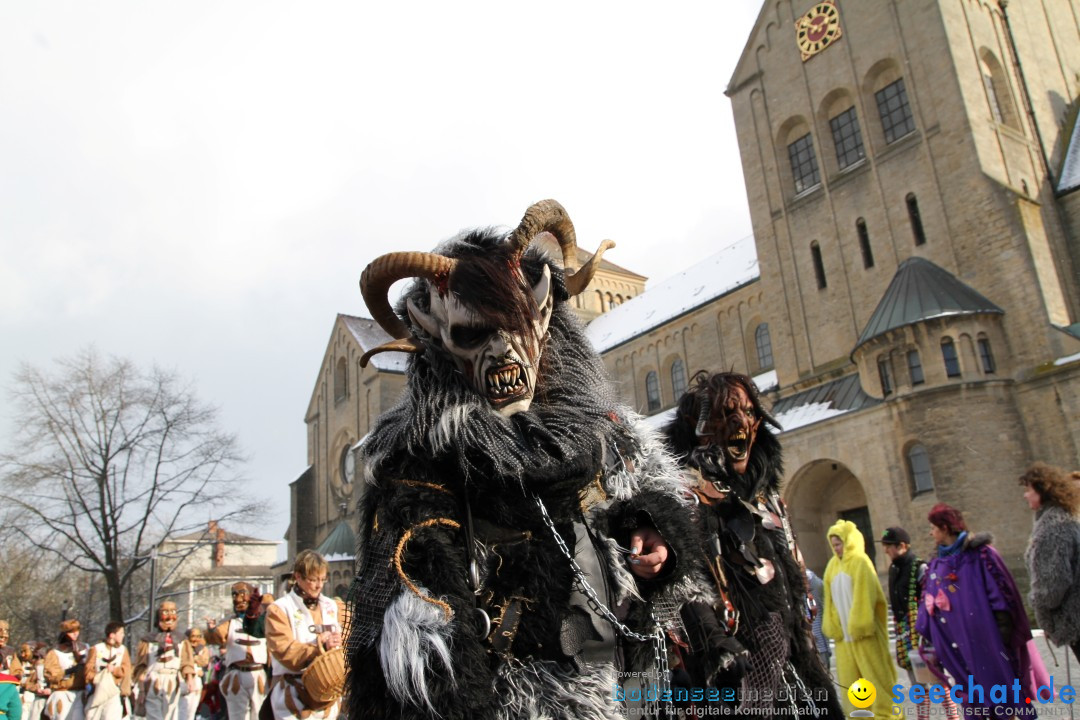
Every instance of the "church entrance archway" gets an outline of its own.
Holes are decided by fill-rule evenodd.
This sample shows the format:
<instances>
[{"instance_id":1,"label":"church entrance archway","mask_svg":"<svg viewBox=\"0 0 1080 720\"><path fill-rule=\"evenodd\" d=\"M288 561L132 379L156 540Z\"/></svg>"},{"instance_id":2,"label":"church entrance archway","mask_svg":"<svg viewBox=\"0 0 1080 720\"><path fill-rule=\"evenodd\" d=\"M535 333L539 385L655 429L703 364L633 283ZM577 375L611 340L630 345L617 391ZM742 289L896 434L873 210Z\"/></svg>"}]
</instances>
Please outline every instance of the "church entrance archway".
<instances>
[{"instance_id":1,"label":"church entrance archway","mask_svg":"<svg viewBox=\"0 0 1080 720\"><path fill-rule=\"evenodd\" d=\"M790 511L791 521L807 566L821 576L832 553L826 538L827 529L839 519L849 520L855 523L866 540L866 552L876 564L876 548L873 541L876 537L872 523L866 494L862 484L846 465L836 460L820 459L806 464L795 473L785 488L784 499Z\"/></svg>"}]
</instances>

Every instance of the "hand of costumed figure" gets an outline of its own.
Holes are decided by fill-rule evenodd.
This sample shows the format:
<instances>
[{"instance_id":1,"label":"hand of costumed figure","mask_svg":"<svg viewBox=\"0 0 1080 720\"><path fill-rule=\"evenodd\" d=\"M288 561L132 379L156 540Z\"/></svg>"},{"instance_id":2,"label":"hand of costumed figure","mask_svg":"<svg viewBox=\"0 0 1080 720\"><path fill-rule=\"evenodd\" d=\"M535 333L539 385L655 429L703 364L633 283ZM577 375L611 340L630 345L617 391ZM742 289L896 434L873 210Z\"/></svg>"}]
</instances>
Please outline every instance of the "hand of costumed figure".
<instances>
[{"instance_id":1,"label":"hand of costumed figure","mask_svg":"<svg viewBox=\"0 0 1080 720\"><path fill-rule=\"evenodd\" d=\"M631 550L630 555L631 571L640 578L647 579L653 578L660 574L668 558L669 548L663 537L655 529L648 527L636 529L630 539Z\"/></svg>"}]
</instances>

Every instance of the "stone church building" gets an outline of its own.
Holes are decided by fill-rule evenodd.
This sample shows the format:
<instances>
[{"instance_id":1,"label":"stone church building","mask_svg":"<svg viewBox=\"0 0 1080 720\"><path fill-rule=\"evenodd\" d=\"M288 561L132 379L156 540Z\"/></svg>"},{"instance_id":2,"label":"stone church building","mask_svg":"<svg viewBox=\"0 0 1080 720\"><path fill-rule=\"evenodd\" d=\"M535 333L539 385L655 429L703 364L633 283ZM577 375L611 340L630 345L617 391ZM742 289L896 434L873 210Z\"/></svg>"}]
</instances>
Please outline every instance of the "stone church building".
<instances>
[{"instance_id":1,"label":"stone church building","mask_svg":"<svg viewBox=\"0 0 1080 720\"><path fill-rule=\"evenodd\" d=\"M972 529L993 531L1006 562L1019 572L1032 519L1016 479L1036 459L1073 469L1080 467L1080 190L1080 141L1076 123L1080 94L1080 1L986 0L767 0L725 91L732 103L754 234L645 292L645 278L607 262L577 307L624 400L660 424L695 370L734 369L755 376L781 425L786 464L785 493L808 565L821 571L830 554L823 532L837 517L852 519L873 540L890 524L907 526L924 557L931 551L925 517L934 502L948 502L963 510ZM288 556L307 546L342 550L350 539L358 491L352 450L403 386L404 357L384 353L361 370L358 356L387 338L371 319L337 316L307 412L309 468L293 483ZM344 588L351 573L351 553L340 552L328 586ZM878 551L876 565L883 571L888 560Z\"/></svg>"}]
</instances>

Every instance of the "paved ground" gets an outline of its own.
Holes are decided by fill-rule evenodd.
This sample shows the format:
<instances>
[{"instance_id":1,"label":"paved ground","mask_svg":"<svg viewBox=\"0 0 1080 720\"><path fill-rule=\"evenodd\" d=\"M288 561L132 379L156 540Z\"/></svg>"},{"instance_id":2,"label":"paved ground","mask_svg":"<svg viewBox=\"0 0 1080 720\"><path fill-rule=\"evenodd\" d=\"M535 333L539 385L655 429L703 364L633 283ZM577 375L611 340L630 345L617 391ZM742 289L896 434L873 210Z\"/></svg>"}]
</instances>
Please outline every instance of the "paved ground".
<instances>
[{"instance_id":1,"label":"paved ground","mask_svg":"<svg viewBox=\"0 0 1080 720\"><path fill-rule=\"evenodd\" d=\"M1051 647L1039 631L1035 630L1035 639L1047 670L1055 685L1055 702L1037 705L1038 718L1066 718L1070 720L1080 720L1080 665L1069 649ZM1077 689L1077 703L1070 705L1058 702L1057 694L1063 685L1070 685ZM916 705L907 702L896 708L897 717L916 718ZM941 705L931 705L931 718L944 716L944 711ZM897 668L897 678L906 685L906 672ZM989 718L1006 716L991 714ZM967 718L978 717L972 714L966 714ZM830 669L835 674L835 662ZM841 692L846 693L847 688L843 688ZM1033 717L1031 714L1022 717ZM883 690L878 688L879 694Z\"/></svg>"}]
</instances>

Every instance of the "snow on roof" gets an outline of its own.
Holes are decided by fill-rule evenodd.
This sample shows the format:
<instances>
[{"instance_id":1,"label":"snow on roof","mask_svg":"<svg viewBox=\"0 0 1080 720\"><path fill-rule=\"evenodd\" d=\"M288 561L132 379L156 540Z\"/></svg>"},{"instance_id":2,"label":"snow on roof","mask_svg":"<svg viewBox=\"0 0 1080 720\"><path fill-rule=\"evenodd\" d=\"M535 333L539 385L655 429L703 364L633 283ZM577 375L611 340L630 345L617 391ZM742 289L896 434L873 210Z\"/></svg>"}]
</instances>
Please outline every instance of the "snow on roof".
<instances>
[{"instance_id":1,"label":"snow on roof","mask_svg":"<svg viewBox=\"0 0 1080 720\"><path fill-rule=\"evenodd\" d=\"M1054 361L1054 366L1059 366L1067 364L1075 361L1080 360L1080 353L1076 354L1059 358Z\"/></svg>"},{"instance_id":2,"label":"snow on roof","mask_svg":"<svg viewBox=\"0 0 1080 720\"><path fill-rule=\"evenodd\" d=\"M765 392L773 390L779 387L777 371L774 369L753 377L752 379L760 392Z\"/></svg>"},{"instance_id":3,"label":"snow on roof","mask_svg":"<svg viewBox=\"0 0 1080 720\"><path fill-rule=\"evenodd\" d=\"M324 560L329 563L331 562L346 561L354 561L354 556L350 554L335 553L333 554L329 554L324 556Z\"/></svg>"},{"instance_id":4,"label":"snow on roof","mask_svg":"<svg viewBox=\"0 0 1080 720\"><path fill-rule=\"evenodd\" d=\"M387 333L373 319L340 314L343 321L363 349L367 351L392 340L391 336ZM385 352L371 356L370 363L378 370L402 373L406 372L408 354L400 352Z\"/></svg>"},{"instance_id":5,"label":"snow on roof","mask_svg":"<svg viewBox=\"0 0 1080 720\"><path fill-rule=\"evenodd\" d=\"M834 407L832 402L818 402L796 406L776 415L776 420L782 427L784 432L788 432L803 426L852 411L848 409L842 409Z\"/></svg>"},{"instance_id":6,"label":"snow on roof","mask_svg":"<svg viewBox=\"0 0 1080 720\"><path fill-rule=\"evenodd\" d=\"M587 328L586 333L597 352L602 353L758 278L759 272L753 235L747 236L680 273L648 289L642 294L595 318Z\"/></svg>"}]
</instances>

